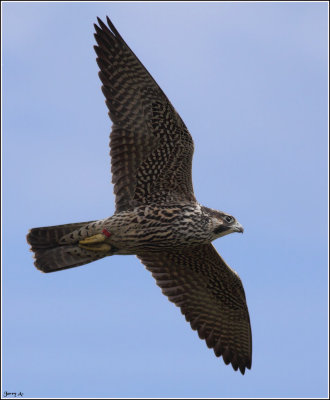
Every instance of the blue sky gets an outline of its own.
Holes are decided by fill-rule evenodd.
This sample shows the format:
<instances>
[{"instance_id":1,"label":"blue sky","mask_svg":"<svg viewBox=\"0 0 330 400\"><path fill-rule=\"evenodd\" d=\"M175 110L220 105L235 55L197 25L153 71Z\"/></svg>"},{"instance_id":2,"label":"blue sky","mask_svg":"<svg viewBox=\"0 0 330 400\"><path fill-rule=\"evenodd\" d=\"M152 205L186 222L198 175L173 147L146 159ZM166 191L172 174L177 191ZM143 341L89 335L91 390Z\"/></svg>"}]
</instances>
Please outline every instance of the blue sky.
<instances>
[{"instance_id":1,"label":"blue sky","mask_svg":"<svg viewBox=\"0 0 330 400\"><path fill-rule=\"evenodd\" d=\"M24 393L26 397L326 397L328 390L327 150L328 96L328 6L326 2L298 3L6 3L2 4L3 84L3 324L3 391ZM179 310L162 295L151 275L134 256L119 256L105 259L86 266L52 274L42 274L36 270L25 238L28 228L105 218L114 212L114 198L111 185L108 140L110 125L95 62L93 28L97 16L103 19L107 15L165 92L187 125L194 139L193 181L196 196L203 205L232 213L245 228L244 235L229 235L214 242L221 255L239 273L245 288L253 331L253 368L243 376L217 359L185 321Z\"/></svg>"}]
</instances>

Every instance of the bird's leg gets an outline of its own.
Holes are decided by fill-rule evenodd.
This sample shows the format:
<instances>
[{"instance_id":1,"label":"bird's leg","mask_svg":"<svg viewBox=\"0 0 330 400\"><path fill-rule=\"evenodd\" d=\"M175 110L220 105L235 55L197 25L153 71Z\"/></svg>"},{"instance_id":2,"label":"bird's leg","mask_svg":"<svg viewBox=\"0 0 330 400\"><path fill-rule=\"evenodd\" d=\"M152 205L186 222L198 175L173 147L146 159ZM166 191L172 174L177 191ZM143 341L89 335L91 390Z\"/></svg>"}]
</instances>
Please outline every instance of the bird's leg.
<instances>
[{"instance_id":1,"label":"bird's leg","mask_svg":"<svg viewBox=\"0 0 330 400\"><path fill-rule=\"evenodd\" d=\"M79 247L83 248L84 249L92 251L105 252L109 252L112 250L112 246L109 244L104 242L107 238L111 236L110 232L107 231L109 230L103 229L102 234L97 234L86 238L80 241L79 242Z\"/></svg>"}]
</instances>

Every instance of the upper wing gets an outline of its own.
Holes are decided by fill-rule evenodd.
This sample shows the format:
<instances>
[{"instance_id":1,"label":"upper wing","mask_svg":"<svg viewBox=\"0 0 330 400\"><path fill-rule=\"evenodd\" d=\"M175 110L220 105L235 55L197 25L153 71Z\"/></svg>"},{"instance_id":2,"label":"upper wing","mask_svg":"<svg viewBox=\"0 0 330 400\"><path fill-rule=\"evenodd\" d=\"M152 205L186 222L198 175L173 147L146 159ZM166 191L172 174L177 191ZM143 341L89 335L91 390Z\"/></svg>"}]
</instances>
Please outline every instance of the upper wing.
<instances>
[{"instance_id":1,"label":"upper wing","mask_svg":"<svg viewBox=\"0 0 330 400\"><path fill-rule=\"evenodd\" d=\"M243 375L246 368L251 368L252 354L252 337L248 310L243 287L240 278L224 261L217 252L211 243L190 248L183 251L173 252L145 253L137 255L151 273L162 290L169 299L181 308L181 312L185 315L186 320L190 322L192 329L197 330L200 338L205 339L208 347L213 348L216 356L222 356L227 365L230 361L235 371L239 368Z\"/></svg>"},{"instance_id":2,"label":"upper wing","mask_svg":"<svg viewBox=\"0 0 330 400\"><path fill-rule=\"evenodd\" d=\"M98 18L99 26L95 25L96 32L95 36L98 46L94 46L98 57L97 62L100 68L99 76L103 84L102 88L113 124L110 140L112 171L112 180L116 197L116 213L131 208L137 205L152 202L183 201L195 201L193 190L191 174L191 168L193 152L193 141L185 125L163 92L142 64L130 49L107 17L109 28Z\"/></svg>"}]
</instances>

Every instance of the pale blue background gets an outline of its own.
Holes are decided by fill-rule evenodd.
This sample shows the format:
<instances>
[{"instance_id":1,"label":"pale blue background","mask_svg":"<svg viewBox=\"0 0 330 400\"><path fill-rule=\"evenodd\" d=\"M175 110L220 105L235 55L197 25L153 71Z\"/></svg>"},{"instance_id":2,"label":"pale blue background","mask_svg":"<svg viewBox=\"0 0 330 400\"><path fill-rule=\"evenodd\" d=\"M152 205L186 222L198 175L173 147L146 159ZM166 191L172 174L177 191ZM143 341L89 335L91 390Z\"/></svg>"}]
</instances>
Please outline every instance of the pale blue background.
<instances>
[{"instance_id":1,"label":"pale blue background","mask_svg":"<svg viewBox=\"0 0 330 400\"><path fill-rule=\"evenodd\" d=\"M323 397L327 396L328 357L327 282L327 54L328 4L312 3L3 3L3 272L4 372L3 390L23 392L25 397ZM24 236L31 227L99 219L112 215L114 208L108 153L109 120L101 91L94 51L93 24L98 16L103 18L110 16L119 31L162 87L185 121L195 141L193 176L196 195L202 204L232 213L245 227L244 235L230 235L214 243L223 257L241 275L249 305L253 334L253 366L244 377L217 359L185 321L178 309L164 297L151 276L135 257L113 257L82 267L47 275L36 270Z\"/></svg>"}]
</instances>

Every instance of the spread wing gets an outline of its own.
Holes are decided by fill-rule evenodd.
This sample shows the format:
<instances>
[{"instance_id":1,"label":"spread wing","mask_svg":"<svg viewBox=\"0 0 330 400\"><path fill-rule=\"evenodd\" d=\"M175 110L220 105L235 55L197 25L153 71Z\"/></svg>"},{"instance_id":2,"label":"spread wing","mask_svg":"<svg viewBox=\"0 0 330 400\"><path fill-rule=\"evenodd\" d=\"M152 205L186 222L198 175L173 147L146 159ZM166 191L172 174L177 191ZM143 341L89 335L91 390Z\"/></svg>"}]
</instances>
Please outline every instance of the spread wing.
<instances>
[{"instance_id":1,"label":"spread wing","mask_svg":"<svg viewBox=\"0 0 330 400\"><path fill-rule=\"evenodd\" d=\"M200 338L205 340L209 348L213 348L216 356L222 355L225 364L231 363L235 370L239 369L243 375L246 368L251 368L252 354L252 337L248 310L243 287L240 278L223 260L211 244L206 244L175 252L166 252L137 254L141 261L152 274L162 291L171 301L181 308L181 312L185 315L186 320L190 322L192 329L197 330Z\"/></svg>"},{"instance_id":2,"label":"spread wing","mask_svg":"<svg viewBox=\"0 0 330 400\"><path fill-rule=\"evenodd\" d=\"M110 138L112 177L116 199L116 212L133 208L138 205L153 202L160 204L170 201L179 201L190 202L195 201L193 190L191 174L191 168L193 152L193 141L185 125L163 92L139 60L127 45L107 16L108 27L98 18L99 26L95 25L96 32L95 36L98 46L94 46L98 57L97 62L100 68L99 76L103 84L102 89L113 125Z\"/></svg>"}]
</instances>

